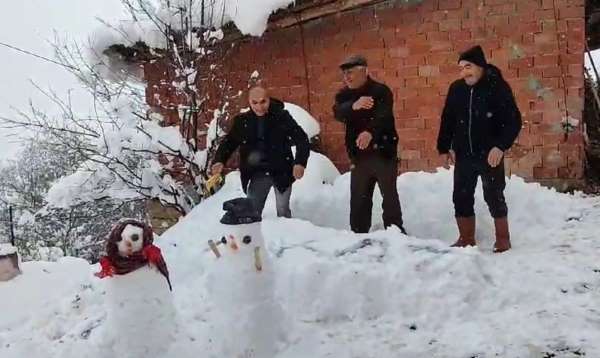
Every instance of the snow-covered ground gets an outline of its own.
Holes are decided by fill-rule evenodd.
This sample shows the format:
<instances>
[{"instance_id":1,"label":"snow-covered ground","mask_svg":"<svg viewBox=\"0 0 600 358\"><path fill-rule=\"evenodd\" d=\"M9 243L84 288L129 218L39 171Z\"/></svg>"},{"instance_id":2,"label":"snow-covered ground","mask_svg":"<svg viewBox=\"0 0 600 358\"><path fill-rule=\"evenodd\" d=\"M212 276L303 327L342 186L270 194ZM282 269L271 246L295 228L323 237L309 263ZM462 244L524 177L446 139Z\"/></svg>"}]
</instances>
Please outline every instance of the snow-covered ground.
<instances>
[{"instance_id":1,"label":"snow-covered ground","mask_svg":"<svg viewBox=\"0 0 600 358\"><path fill-rule=\"evenodd\" d=\"M476 249L448 249L457 234L452 217L451 194L452 172L444 169L436 173L407 173L397 178L409 238L395 229L381 230L380 196L375 197L374 228L369 235L355 235L348 230L349 174L339 176L326 157L312 153L305 178L293 186L292 205L294 219L276 219L273 197L269 198L262 227L275 281L271 302L284 309L275 323L267 314L256 322L256 329L268 330L284 322L286 340L277 343L280 358L331 357L443 357L447 358L492 357L600 357L600 239L600 198L561 194L514 177L508 183L507 192L514 249L502 255L491 254L493 227L480 191L475 201L478 218L477 238L483 243ZM66 258L56 263L30 262L22 264L23 274L10 282L0 283L0 356L4 358L41 357L106 357L100 333L108 324L107 279L101 280L91 274L99 269L79 259ZM222 344L231 332L221 323L239 315L247 297L228 297L228 283L234 288L241 276L219 275L221 262L208 250L207 239L218 240L226 230L220 223L222 201L242 195L238 173L231 173L222 191L205 201L158 240L170 268L178 327L176 338L165 357L223 357ZM340 255L364 238L371 238L374 245ZM231 302L229 310L223 308L223 302Z\"/></svg>"}]
</instances>

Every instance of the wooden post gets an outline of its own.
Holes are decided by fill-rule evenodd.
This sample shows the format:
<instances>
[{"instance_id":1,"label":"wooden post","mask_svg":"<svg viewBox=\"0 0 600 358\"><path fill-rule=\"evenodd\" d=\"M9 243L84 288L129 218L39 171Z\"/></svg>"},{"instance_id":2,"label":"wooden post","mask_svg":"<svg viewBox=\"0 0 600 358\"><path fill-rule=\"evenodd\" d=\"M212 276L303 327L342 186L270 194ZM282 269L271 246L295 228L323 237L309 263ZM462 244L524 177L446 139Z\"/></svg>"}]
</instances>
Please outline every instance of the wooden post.
<instances>
[{"instance_id":1,"label":"wooden post","mask_svg":"<svg viewBox=\"0 0 600 358\"><path fill-rule=\"evenodd\" d=\"M14 247L16 247L15 242L14 227L13 218L12 206L9 206L9 219L10 231L11 245Z\"/></svg>"},{"instance_id":2,"label":"wooden post","mask_svg":"<svg viewBox=\"0 0 600 358\"><path fill-rule=\"evenodd\" d=\"M219 257L220 259L221 255L217 247L217 244L212 240L208 240L208 244L210 248L218 259Z\"/></svg>"},{"instance_id":3,"label":"wooden post","mask_svg":"<svg viewBox=\"0 0 600 358\"><path fill-rule=\"evenodd\" d=\"M262 272L263 265L260 253L260 247L258 246L254 248L254 262L256 270L260 272L261 270Z\"/></svg>"}]
</instances>

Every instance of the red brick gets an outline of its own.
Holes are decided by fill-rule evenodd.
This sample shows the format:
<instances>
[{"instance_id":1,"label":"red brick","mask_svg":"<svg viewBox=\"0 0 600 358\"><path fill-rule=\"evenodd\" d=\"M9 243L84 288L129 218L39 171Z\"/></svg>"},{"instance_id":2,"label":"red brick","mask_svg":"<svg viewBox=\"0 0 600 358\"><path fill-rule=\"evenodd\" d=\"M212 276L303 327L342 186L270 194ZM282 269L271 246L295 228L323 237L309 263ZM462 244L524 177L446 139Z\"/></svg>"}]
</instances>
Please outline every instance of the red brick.
<instances>
[{"instance_id":1,"label":"red brick","mask_svg":"<svg viewBox=\"0 0 600 358\"><path fill-rule=\"evenodd\" d=\"M430 77L439 76L440 72L440 70L438 66L426 65L424 66L420 66L418 72L419 72L419 76L426 77Z\"/></svg>"},{"instance_id":2,"label":"red brick","mask_svg":"<svg viewBox=\"0 0 600 358\"><path fill-rule=\"evenodd\" d=\"M535 167L534 169L533 167L533 175L535 179L550 179L557 178L558 176L558 169L554 168Z\"/></svg>"},{"instance_id":3,"label":"red brick","mask_svg":"<svg viewBox=\"0 0 600 358\"><path fill-rule=\"evenodd\" d=\"M404 57L408 57L410 53L410 49L408 47L404 46L399 46L401 47L395 47L389 48L389 55L392 57L398 57L402 58Z\"/></svg>"},{"instance_id":4,"label":"red brick","mask_svg":"<svg viewBox=\"0 0 600 358\"><path fill-rule=\"evenodd\" d=\"M471 40L472 36L471 31L467 30L456 30L452 31L449 31L449 39L454 42L457 41L466 41Z\"/></svg>"},{"instance_id":5,"label":"red brick","mask_svg":"<svg viewBox=\"0 0 600 358\"><path fill-rule=\"evenodd\" d=\"M411 103L411 105L400 111L396 111L396 118L398 121L402 121L410 119L414 119L418 117L418 112L416 108Z\"/></svg>"},{"instance_id":6,"label":"red brick","mask_svg":"<svg viewBox=\"0 0 600 358\"><path fill-rule=\"evenodd\" d=\"M517 59L509 61L509 67L512 68L520 69L529 68L533 67L533 58L529 57L527 58Z\"/></svg>"},{"instance_id":7,"label":"red brick","mask_svg":"<svg viewBox=\"0 0 600 358\"><path fill-rule=\"evenodd\" d=\"M536 10L535 13L535 18L539 20L554 20L555 18L555 14L553 10L551 9L545 9L541 10Z\"/></svg>"},{"instance_id":8,"label":"red brick","mask_svg":"<svg viewBox=\"0 0 600 358\"><path fill-rule=\"evenodd\" d=\"M490 13L493 15L514 15L516 12L516 5L512 3L504 3L502 4L494 5L490 7Z\"/></svg>"},{"instance_id":9,"label":"red brick","mask_svg":"<svg viewBox=\"0 0 600 358\"><path fill-rule=\"evenodd\" d=\"M537 22L530 22L518 24L518 27L521 34L526 33L531 33L536 34L542 32L542 27L541 23L536 21ZM511 20L511 25L512 23L512 18Z\"/></svg>"},{"instance_id":10,"label":"red brick","mask_svg":"<svg viewBox=\"0 0 600 358\"><path fill-rule=\"evenodd\" d=\"M582 64L583 62L583 56L579 54L560 54L560 60L562 64Z\"/></svg>"},{"instance_id":11,"label":"red brick","mask_svg":"<svg viewBox=\"0 0 600 358\"><path fill-rule=\"evenodd\" d=\"M458 19L446 19L448 20L444 20L439 23L439 27L440 31L445 31L460 30L461 28L461 21Z\"/></svg>"},{"instance_id":12,"label":"red brick","mask_svg":"<svg viewBox=\"0 0 600 358\"><path fill-rule=\"evenodd\" d=\"M573 64L568 66L568 75L572 77L579 78L583 78L583 66L579 64Z\"/></svg>"},{"instance_id":13,"label":"red brick","mask_svg":"<svg viewBox=\"0 0 600 358\"><path fill-rule=\"evenodd\" d=\"M556 66L557 67L548 67L543 69L543 77L560 77L562 73L560 67Z\"/></svg>"},{"instance_id":14,"label":"red brick","mask_svg":"<svg viewBox=\"0 0 600 358\"><path fill-rule=\"evenodd\" d=\"M417 26L417 33L420 34L425 34L431 32L435 32L439 31L439 24L436 22L426 22ZM396 20L397 22L397 17Z\"/></svg>"},{"instance_id":15,"label":"red brick","mask_svg":"<svg viewBox=\"0 0 600 358\"><path fill-rule=\"evenodd\" d=\"M403 149L407 150L424 151L425 147L425 141L423 140L406 140L403 138L401 138L400 142L402 146Z\"/></svg>"},{"instance_id":16,"label":"red brick","mask_svg":"<svg viewBox=\"0 0 600 358\"><path fill-rule=\"evenodd\" d=\"M461 0L439 0L439 9L441 10L460 9L461 7Z\"/></svg>"},{"instance_id":17,"label":"red brick","mask_svg":"<svg viewBox=\"0 0 600 358\"><path fill-rule=\"evenodd\" d=\"M559 59L558 55L538 55L534 57L534 62L536 67L554 66L558 65L558 61Z\"/></svg>"},{"instance_id":18,"label":"red brick","mask_svg":"<svg viewBox=\"0 0 600 358\"><path fill-rule=\"evenodd\" d=\"M400 158L404 160L408 160L421 159L421 155L420 151L416 150L403 150L401 151L400 152Z\"/></svg>"},{"instance_id":19,"label":"red brick","mask_svg":"<svg viewBox=\"0 0 600 358\"><path fill-rule=\"evenodd\" d=\"M583 175L583 168L579 167L564 167L558 169L558 174L559 178L564 179L580 179Z\"/></svg>"},{"instance_id":20,"label":"red brick","mask_svg":"<svg viewBox=\"0 0 600 358\"><path fill-rule=\"evenodd\" d=\"M560 8L559 11L559 18L562 19L580 19L584 18L585 14L585 9L582 5L578 7L574 7Z\"/></svg>"},{"instance_id":21,"label":"red brick","mask_svg":"<svg viewBox=\"0 0 600 358\"><path fill-rule=\"evenodd\" d=\"M421 129L425 129L425 122L423 118L418 118L414 119L410 119L406 120L405 119L397 121L398 123L398 128L410 128Z\"/></svg>"}]
</instances>

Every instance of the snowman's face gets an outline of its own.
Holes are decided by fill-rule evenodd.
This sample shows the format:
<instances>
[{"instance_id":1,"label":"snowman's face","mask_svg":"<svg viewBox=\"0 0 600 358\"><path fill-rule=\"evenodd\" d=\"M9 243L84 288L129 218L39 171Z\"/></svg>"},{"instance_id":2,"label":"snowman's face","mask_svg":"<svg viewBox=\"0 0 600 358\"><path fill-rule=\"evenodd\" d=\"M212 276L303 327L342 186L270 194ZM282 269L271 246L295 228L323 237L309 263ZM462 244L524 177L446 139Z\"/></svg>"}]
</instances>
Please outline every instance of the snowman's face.
<instances>
[{"instance_id":1,"label":"snowman's face","mask_svg":"<svg viewBox=\"0 0 600 358\"><path fill-rule=\"evenodd\" d=\"M128 257L137 252L141 251L143 247L143 228L133 225L127 225L123 230L121 234L121 239L116 243L118 248L118 252L120 256L124 257Z\"/></svg>"},{"instance_id":2,"label":"snowman's face","mask_svg":"<svg viewBox=\"0 0 600 358\"><path fill-rule=\"evenodd\" d=\"M229 256L228 254L235 253L237 254L231 257L249 256L253 256L256 247L260 247L264 246L264 240L262 236L261 227L259 223L254 223L250 224L234 225L225 227L225 235L216 243L220 252L223 256Z\"/></svg>"}]
</instances>

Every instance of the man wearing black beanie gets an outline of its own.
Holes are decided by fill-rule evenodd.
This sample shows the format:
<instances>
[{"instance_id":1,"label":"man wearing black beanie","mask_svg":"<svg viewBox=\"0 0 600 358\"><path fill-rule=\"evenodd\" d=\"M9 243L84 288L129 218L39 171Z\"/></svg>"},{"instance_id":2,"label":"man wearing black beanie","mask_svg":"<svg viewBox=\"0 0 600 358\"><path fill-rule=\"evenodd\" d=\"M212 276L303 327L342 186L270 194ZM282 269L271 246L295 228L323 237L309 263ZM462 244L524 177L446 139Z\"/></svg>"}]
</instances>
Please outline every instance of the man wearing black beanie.
<instances>
[{"instance_id":1,"label":"man wearing black beanie","mask_svg":"<svg viewBox=\"0 0 600 358\"><path fill-rule=\"evenodd\" d=\"M487 63L483 49L478 45L461 54L458 62L460 69L460 79L450 85L442 115L437 147L447 166L455 162L453 198L456 219L460 235L454 247L476 246L475 229L474 194L479 176L482 180L484 197L495 223L496 239L493 252L504 252L511 248L507 217L508 211L503 191L505 187L504 154L512 145L518 136L522 125L521 116L509 84L505 81L500 70L493 65Z\"/></svg>"}]
</instances>

